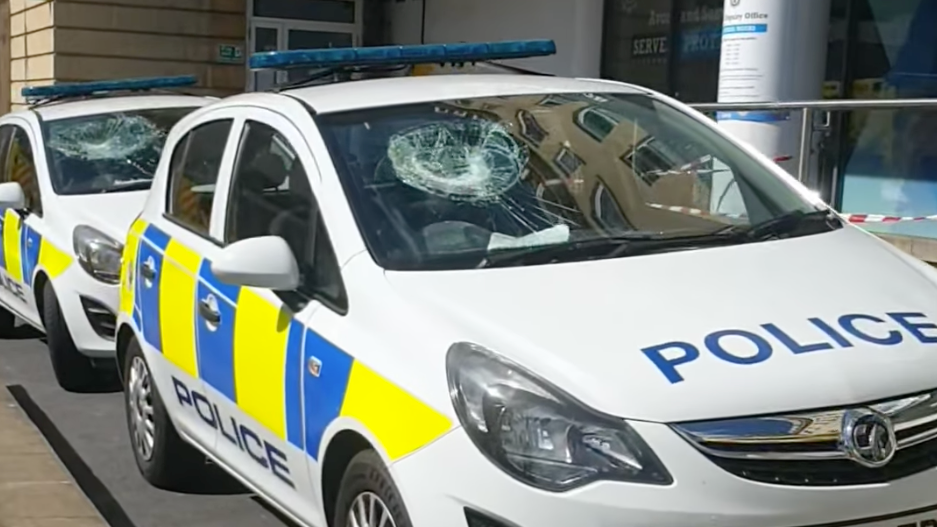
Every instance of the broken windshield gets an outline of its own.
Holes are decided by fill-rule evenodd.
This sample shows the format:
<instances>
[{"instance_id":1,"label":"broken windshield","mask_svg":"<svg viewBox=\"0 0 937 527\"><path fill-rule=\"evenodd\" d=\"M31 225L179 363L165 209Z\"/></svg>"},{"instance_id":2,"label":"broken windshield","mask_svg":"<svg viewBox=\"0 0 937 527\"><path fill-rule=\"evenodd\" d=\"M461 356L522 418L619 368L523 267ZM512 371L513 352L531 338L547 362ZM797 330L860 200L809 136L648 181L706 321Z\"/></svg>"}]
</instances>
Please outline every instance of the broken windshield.
<instances>
[{"instance_id":1,"label":"broken windshield","mask_svg":"<svg viewBox=\"0 0 937 527\"><path fill-rule=\"evenodd\" d=\"M656 245L669 251L698 248L705 245L752 243L755 238L710 235L737 231L795 212L810 212L815 208L768 168L698 119L648 95L608 93L560 93L463 99L315 115L370 253L381 266L394 270L471 268L486 265L493 253L521 254L509 262L524 265L546 261L523 257L524 253L549 255L549 259L568 261L633 254L614 247L635 240L668 240ZM820 222L784 232L783 236L806 235L827 229ZM652 252L656 243L642 243L642 253ZM568 250L542 251L550 246L568 246Z\"/></svg>"},{"instance_id":2,"label":"broken windshield","mask_svg":"<svg viewBox=\"0 0 937 527\"><path fill-rule=\"evenodd\" d=\"M150 187L168 132L180 119L195 109L194 107L172 107L135 110L91 115L48 121L44 123L44 138L52 185L57 194L68 195L144 190Z\"/></svg>"}]
</instances>

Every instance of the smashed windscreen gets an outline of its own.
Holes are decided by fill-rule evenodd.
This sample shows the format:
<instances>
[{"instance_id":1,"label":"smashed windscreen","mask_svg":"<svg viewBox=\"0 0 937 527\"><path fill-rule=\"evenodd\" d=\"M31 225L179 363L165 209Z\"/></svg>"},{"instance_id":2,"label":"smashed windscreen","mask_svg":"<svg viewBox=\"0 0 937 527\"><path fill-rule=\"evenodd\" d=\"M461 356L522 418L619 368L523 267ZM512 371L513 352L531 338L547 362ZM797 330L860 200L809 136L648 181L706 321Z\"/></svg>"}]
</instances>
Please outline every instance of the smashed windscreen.
<instances>
[{"instance_id":1,"label":"smashed windscreen","mask_svg":"<svg viewBox=\"0 0 937 527\"><path fill-rule=\"evenodd\" d=\"M594 257L595 249L579 251L578 247L612 247L622 239L698 238L776 218L790 212L811 210L809 204L764 166L708 126L668 104L645 95L606 93L562 93L545 95L521 95L452 100L367 109L315 116L367 245L376 261L387 269L458 269L489 265L493 255L565 247L561 261Z\"/></svg>"},{"instance_id":2,"label":"smashed windscreen","mask_svg":"<svg viewBox=\"0 0 937 527\"><path fill-rule=\"evenodd\" d=\"M527 164L529 154L526 146L516 140L503 125L487 121L472 120L424 124L393 136L388 140L387 163L382 168L392 170L395 177L405 184L428 193L448 199L473 203L496 202L519 181Z\"/></svg>"},{"instance_id":3,"label":"smashed windscreen","mask_svg":"<svg viewBox=\"0 0 937 527\"><path fill-rule=\"evenodd\" d=\"M178 108L161 108L109 113L48 121L44 125L45 143L52 184L58 194L72 195L149 189L169 130L183 117L195 109L194 107Z\"/></svg>"}]
</instances>

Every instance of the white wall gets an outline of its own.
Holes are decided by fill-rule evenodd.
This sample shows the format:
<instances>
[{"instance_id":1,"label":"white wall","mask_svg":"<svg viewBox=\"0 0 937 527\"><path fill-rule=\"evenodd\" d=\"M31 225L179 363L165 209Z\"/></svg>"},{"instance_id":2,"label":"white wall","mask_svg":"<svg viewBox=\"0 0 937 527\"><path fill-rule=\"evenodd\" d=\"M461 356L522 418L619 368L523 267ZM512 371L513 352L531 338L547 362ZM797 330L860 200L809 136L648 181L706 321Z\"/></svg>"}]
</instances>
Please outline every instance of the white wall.
<instances>
[{"instance_id":1,"label":"white wall","mask_svg":"<svg viewBox=\"0 0 937 527\"><path fill-rule=\"evenodd\" d=\"M552 38L557 44L557 54L551 57L515 60L509 62L519 67L566 76L598 77L600 70L603 6L603 0L425 0L425 43L435 43ZM391 34L394 44L420 43L420 22L424 0L393 0L387 4Z\"/></svg>"}]
</instances>

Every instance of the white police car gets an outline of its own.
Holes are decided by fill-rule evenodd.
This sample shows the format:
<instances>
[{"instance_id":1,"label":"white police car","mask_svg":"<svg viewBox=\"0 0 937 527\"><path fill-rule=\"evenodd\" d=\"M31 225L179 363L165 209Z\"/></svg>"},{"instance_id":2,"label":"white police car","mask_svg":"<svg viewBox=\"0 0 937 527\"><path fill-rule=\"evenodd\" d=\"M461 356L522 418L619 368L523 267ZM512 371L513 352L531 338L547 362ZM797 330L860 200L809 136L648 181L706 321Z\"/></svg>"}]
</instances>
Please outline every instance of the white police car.
<instances>
[{"instance_id":1,"label":"white police car","mask_svg":"<svg viewBox=\"0 0 937 527\"><path fill-rule=\"evenodd\" d=\"M168 130L184 115L214 99L176 94L155 95L152 90L194 85L193 76L121 80L24 88L23 95L32 106L0 117L0 206L2 218L2 243L0 253L0 335L11 336L17 317L46 332L52 365L58 381L67 390L90 390L102 377L94 367L99 358L113 363L115 328L122 240L130 224L141 209Z\"/></svg>"},{"instance_id":2,"label":"white police car","mask_svg":"<svg viewBox=\"0 0 937 527\"><path fill-rule=\"evenodd\" d=\"M161 488L185 488L204 454L304 526L361 526L708 525L730 527L934 525L937 514L937 272L844 222L774 164L683 104L642 88L614 82L525 75L452 75L362 80L235 96L191 113L172 130L148 201L126 240L117 338L135 458L145 478ZM555 49L550 41L280 52L251 57L254 68L302 67L345 78L420 62L466 62L548 54Z\"/></svg>"}]
</instances>

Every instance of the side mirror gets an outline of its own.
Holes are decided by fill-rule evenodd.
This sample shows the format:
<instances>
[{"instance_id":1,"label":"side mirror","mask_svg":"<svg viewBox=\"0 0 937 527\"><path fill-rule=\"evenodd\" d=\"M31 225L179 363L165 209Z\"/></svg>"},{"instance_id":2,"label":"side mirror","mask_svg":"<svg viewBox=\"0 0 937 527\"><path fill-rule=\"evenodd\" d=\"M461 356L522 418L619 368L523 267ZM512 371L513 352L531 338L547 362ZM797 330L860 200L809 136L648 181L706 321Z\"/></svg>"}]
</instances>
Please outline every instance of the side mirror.
<instances>
[{"instance_id":1,"label":"side mirror","mask_svg":"<svg viewBox=\"0 0 937 527\"><path fill-rule=\"evenodd\" d=\"M224 248L221 253L211 264L211 270L217 278L228 284L264 288L283 291L296 289L300 284L300 276L297 262L293 253L286 241L279 236L262 236L238 241Z\"/></svg>"},{"instance_id":2,"label":"side mirror","mask_svg":"<svg viewBox=\"0 0 937 527\"><path fill-rule=\"evenodd\" d=\"M0 210L7 209L21 210L26 208L26 198L22 186L17 182L0 183Z\"/></svg>"}]
</instances>

